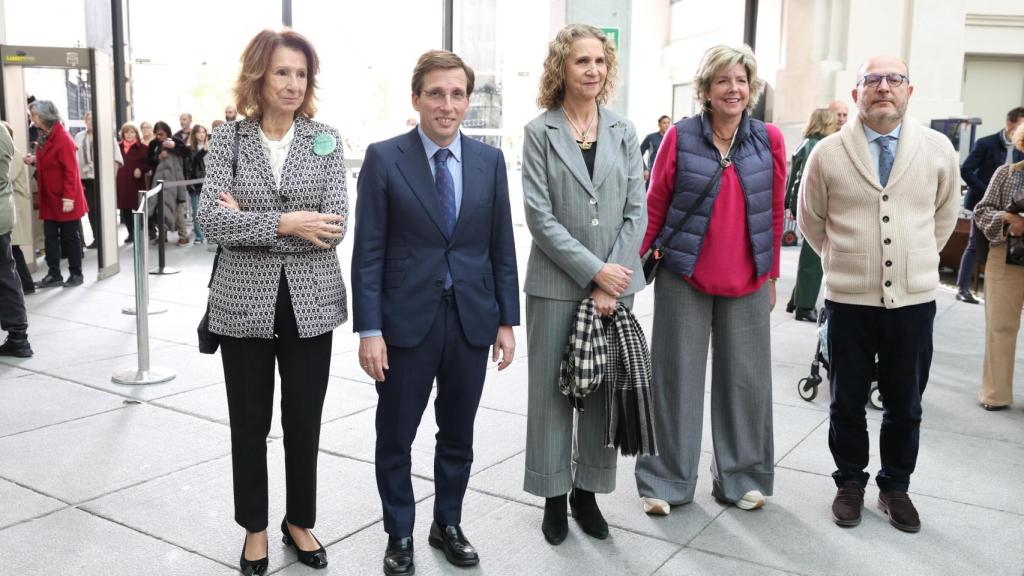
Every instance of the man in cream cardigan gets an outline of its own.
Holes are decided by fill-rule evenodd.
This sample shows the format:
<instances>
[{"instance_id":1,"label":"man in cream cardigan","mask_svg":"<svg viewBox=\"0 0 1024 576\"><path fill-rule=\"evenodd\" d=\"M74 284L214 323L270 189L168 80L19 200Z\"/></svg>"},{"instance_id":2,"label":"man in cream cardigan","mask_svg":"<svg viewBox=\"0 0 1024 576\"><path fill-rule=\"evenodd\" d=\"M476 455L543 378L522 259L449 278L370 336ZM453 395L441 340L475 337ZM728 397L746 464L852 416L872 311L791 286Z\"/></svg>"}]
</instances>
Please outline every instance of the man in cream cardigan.
<instances>
[{"instance_id":1,"label":"man in cream cardigan","mask_svg":"<svg viewBox=\"0 0 1024 576\"><path fill-rule=\"evenodd\" d=\"M907 65L897 58L881 56L868 60L860 69L852 96L858 107L858 117L817 145L808 159L799 196L798 223L806 239L821 256L825 278L831 396L829 444L837 469L833 474L838 490L832 508L834 522L842 527L859 525L866 483L869 443L864 410L878 357L878 386L885 406L879 444L882 467L875 479L880 491L878 504L893 526L903 531L918 532L921 520L907 493L918 455L921 397L927 383L933 350L932 336L940 251L953 231L960 197L958 156L946 137L904 116L912 92Z\"/></svg>"}]
</instances>

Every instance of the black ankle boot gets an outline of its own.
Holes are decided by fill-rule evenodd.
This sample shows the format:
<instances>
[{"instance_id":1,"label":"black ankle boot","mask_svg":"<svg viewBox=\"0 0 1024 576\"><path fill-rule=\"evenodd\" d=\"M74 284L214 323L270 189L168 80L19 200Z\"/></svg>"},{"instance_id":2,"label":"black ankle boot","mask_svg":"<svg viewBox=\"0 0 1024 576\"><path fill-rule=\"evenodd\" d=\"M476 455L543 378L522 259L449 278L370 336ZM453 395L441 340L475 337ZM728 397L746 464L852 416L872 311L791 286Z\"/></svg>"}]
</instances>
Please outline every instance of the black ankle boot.
<instances>
[{"instance_id":1,"label":"black ankle boot","mask_svg":"<svg viewBox=\"0 0 1024 576\"><path fill-rule=\"evenodd\" d=\"M554 497L546 498L545 504L544 515L542 523L542 532L547 542L552 545L558 545L566 538L568 530L568 523L566 511L567 494Z\"/></svg>"},{"instance_id":2,"label":"black ankle boot","mask_svg":"<svg viewBox=\"0 0 1024 576\"><path fill-rule=\"evenodd\" d=\"M586 534L598 539L605 539L609 536L608 526L597 505L594 493L574 487L569 497L569 502L572 516Z\"/></svg>"},{"instance_id":3,"label":"black ankle boot","mask_svg":"<svg viewBox=\"0 0 1024 576\"><path fill-rule=\"evenodd\" d=\"M0 347L0 355L27 358L33 356L33 351L29 343L26 332L9 332L5 342Z\"/></svg>"}]
</instances>

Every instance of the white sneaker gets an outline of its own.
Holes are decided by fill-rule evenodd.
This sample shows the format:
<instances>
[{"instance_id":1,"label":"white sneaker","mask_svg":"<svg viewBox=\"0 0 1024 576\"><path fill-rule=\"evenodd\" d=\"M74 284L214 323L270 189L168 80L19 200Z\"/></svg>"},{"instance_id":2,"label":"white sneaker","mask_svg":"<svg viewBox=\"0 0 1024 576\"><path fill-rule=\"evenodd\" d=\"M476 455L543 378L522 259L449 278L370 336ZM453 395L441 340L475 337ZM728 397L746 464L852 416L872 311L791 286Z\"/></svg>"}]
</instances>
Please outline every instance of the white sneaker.
<instances>
[{"instance_id":1,"label":"white sneaker","mask_svg":"<svg viewBox=\"0 0 1024 576\"><path fill-rule=\"evenodd\" d=\"M738 501L734 504L740 509L749 511L758 509L764 506L766 501L764 496L759 490L753 490L748 492Z\"/></svg>"},{"instance_id":2,"label":"white sneaker","mask_svg":"<svg viewBox=\"0 0 1024 576\"><path fill-rule=\"evenodd\" d=\"M666 501L661 499L649 497L642 497L644 512L650 515L656 515L665 516L669 515L671 508L670 504Z\"/></svg>"}]
</instances>

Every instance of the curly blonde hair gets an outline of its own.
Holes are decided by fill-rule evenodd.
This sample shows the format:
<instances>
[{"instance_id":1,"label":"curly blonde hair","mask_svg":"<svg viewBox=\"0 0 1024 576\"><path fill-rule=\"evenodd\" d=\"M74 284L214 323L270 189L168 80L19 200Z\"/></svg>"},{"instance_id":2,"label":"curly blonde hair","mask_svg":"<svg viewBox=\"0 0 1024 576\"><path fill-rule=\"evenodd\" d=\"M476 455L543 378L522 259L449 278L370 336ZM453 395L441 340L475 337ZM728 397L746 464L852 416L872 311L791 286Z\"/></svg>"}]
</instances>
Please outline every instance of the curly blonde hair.
<instances>
[{"instance_id":1,"label":"curly blonde hair","mask_svg":"<svg viewBox=\"0 0 1024 576\"><path fill-rule=\"evenodd\" d=\"M1014 131L1011 136L1011 142L1015 148L1023 152L1024 152L1024 124L1020 124Z\"/></svg>"},{"instance_id":2,"label":"curly blonde hair","mask_svg":"<svg viewBox=\"0 0 1024 576\"><path fill-rule=\"evenodd\" d=\"M721 72L738 64L742 64L746 70L748 83L750 90L747 111L753 110L760 98L765 84L764 80L757 77L757 65L755 56L749 46L745 45L736 48L725 45L718 45L709 49L703 56L694 78L695 96L702 110L709 111L710 105L708 96L714 78Z\"/></svg>"},{"instance_id":3,"label":"curly blonde hair","mask_svg":"<svg viewBox=\"0 0 1024 576\"><path fill-rule=\"evenodd\" d=\"M582 24L569 24L563 28L549 44L549 50L544 62L544 71L541 77L537 102L538 106L545 109L553 109L561 104L565 96L565 64L573 43L578 39L593 38L602 42L607 70L605 83L596 99L599 104L605 104L614 93L617 79L617 57L614 43L603 31L593 26Z\"/></svg>"},{"instance_id":4,"label":"curly blonde hair","mask_svg":"<svg viewBox=\"0 0 1024 576\"><path fill-rule=\"evenodd\" d=\"M319 60L316 52L309 40L302 35L290 29L285 29L279 32L265 29L252 38L241 57L241 68L234 87L237 111L246 117L257 118L262 117L262 91L265 81L265 77L271 64L273 53L278 46L284 46L304 53L307 67L307 85L303 101L295 115L311 118L316 114L316 76L319 72Z\"/></svg>"}]
</instances>

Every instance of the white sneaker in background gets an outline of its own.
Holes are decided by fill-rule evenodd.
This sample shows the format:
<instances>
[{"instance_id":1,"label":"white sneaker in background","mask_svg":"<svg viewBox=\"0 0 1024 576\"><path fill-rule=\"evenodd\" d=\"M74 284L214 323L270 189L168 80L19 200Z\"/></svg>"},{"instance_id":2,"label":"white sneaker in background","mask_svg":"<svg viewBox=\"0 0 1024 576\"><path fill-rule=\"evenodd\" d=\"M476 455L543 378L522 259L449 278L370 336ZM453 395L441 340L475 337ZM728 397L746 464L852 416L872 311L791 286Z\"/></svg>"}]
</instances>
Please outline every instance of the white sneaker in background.
<instances>
[{"instance_id":1,"label":"white sneaker in background","mask_svg":"<svg viewBox=\"0 0 1024 576\"><path fill-rule=\"evenodd\" d=\"M734 504L739 508L743 510L753 510L761 508L765 505L765 497L759 490L753 490L748 492L738 501Z\"/></svg>"}]
</instances>

